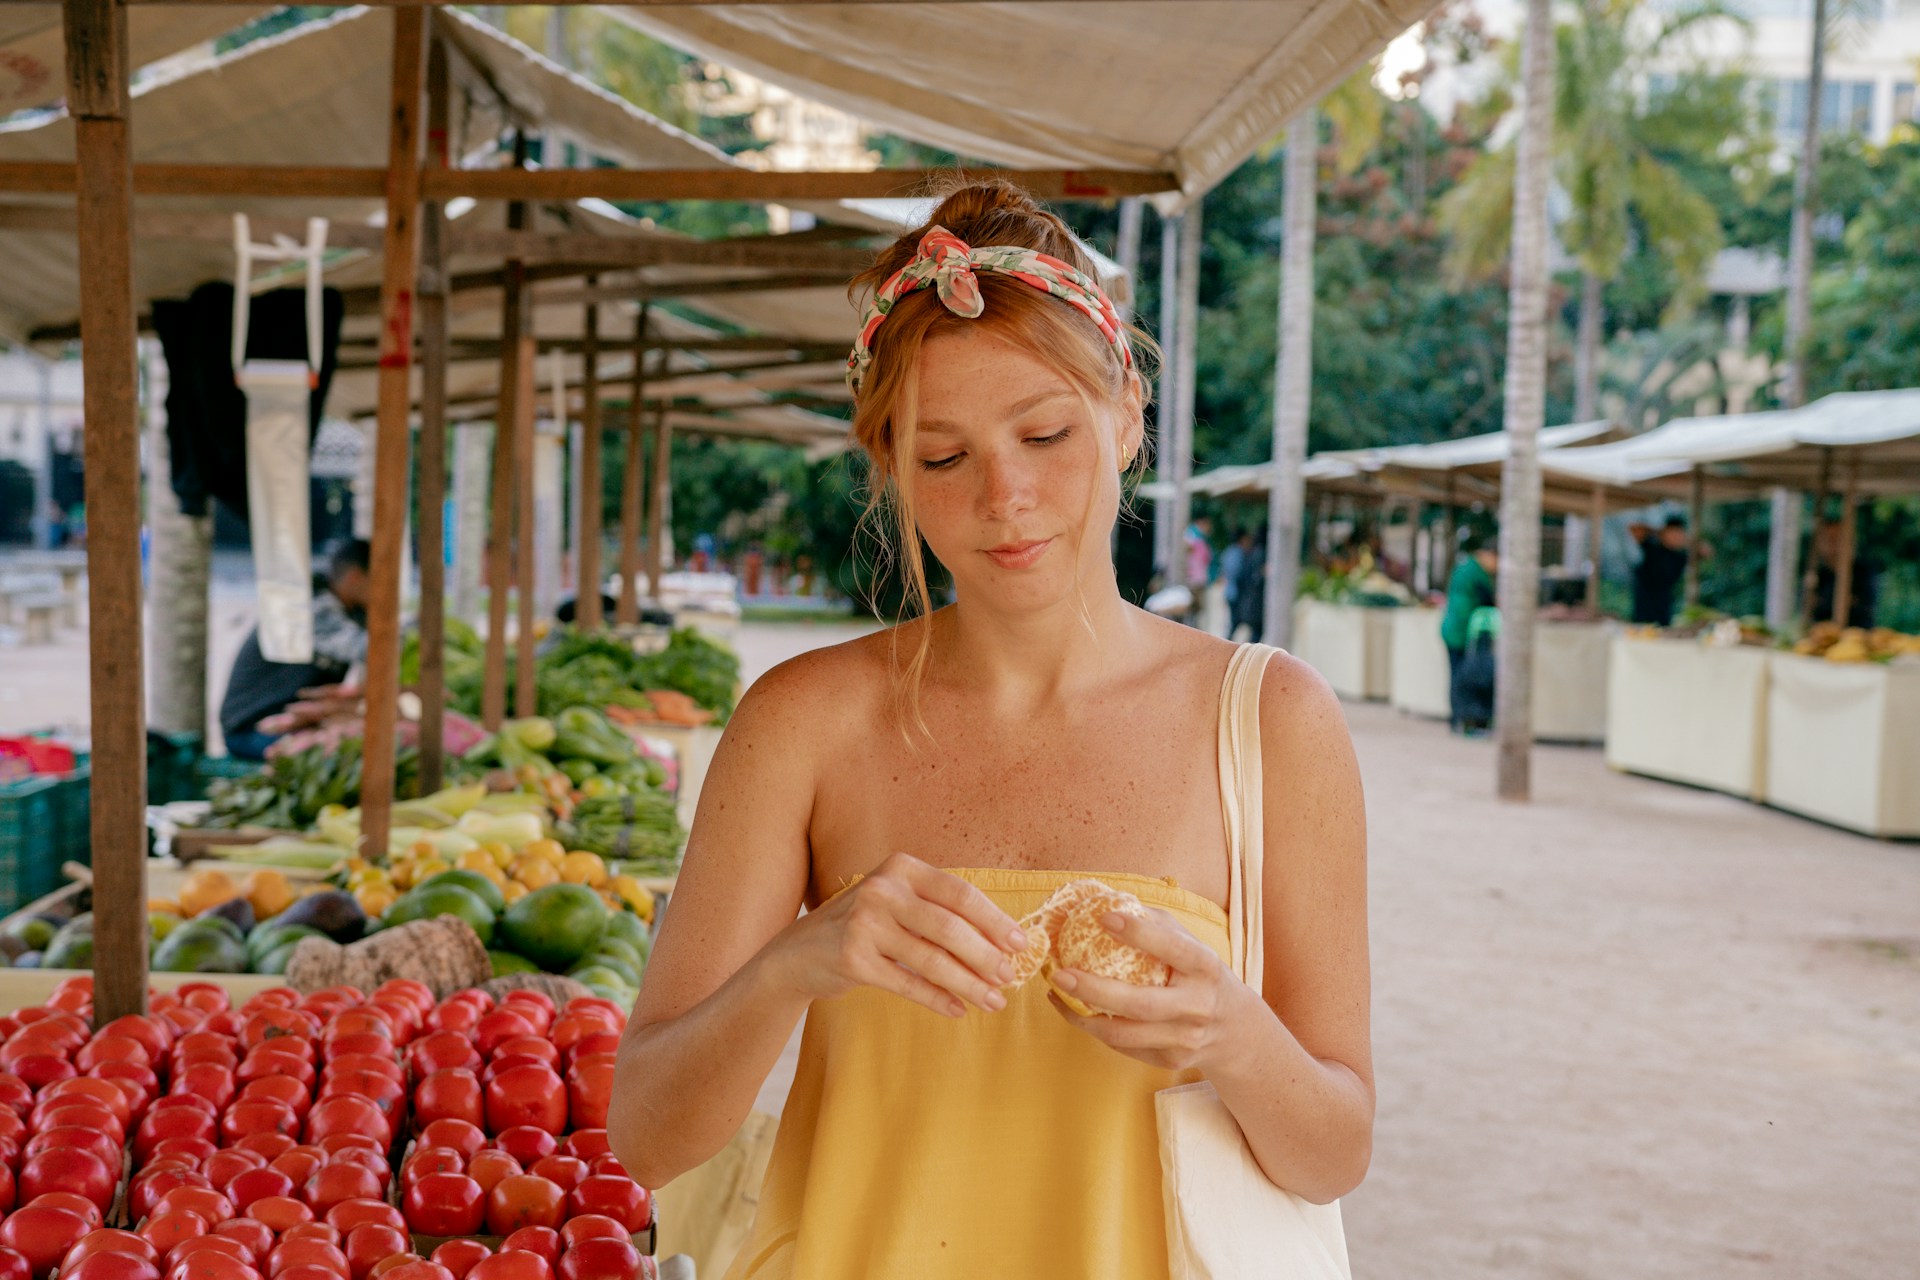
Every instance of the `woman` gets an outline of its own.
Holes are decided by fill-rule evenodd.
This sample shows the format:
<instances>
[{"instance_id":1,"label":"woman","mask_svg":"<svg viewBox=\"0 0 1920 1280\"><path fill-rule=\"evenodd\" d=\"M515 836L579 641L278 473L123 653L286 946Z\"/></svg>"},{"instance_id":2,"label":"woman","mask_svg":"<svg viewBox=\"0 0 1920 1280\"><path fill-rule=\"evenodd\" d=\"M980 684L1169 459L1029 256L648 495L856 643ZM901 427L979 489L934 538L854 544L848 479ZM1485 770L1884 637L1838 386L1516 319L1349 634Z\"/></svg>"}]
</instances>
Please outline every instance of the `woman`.
<instances>
[{"instance_id":1,"label":"woman","mask_svg":"<svg viewBox=\"0 0 1920 1280\"><path fill-rule=\"evenodd\" d=\"M1266 1002L1226 965L1228 870L1218 716L1231 644L1127 606L1117 591L1109 547L1125 470L1140 465L1145 391L1124 329L1067 228L1009 185L960 188L855 284L876 293L849 365L858 400L852 432L871 460L909 583L926 604L920 539L949 572L956 602L884 632L791 659L756 681L731 720L704 784L682 874L621 1050L609 1131L618 1157L643 1185L659 1186L723 1148L805 1013L806 1033L752 1234L730 1276L1167 1276L1153 1093L1204 1077L1216 1086L1273 1183L1322 1204L1354 1189L1369 1163L1372 1115L1363 805L1353 754L1335 698L1306 666L1275 653L1258 692L1265 809ZM1165 989L1061 972L1058 987L1120 1016L1078 1017L1039 981L1003 995L1023 916L1066 882L1092 875L1140 897L1149 918L1106 917L1114 936L1173 968Z\"/></svg>"}]
</instances>

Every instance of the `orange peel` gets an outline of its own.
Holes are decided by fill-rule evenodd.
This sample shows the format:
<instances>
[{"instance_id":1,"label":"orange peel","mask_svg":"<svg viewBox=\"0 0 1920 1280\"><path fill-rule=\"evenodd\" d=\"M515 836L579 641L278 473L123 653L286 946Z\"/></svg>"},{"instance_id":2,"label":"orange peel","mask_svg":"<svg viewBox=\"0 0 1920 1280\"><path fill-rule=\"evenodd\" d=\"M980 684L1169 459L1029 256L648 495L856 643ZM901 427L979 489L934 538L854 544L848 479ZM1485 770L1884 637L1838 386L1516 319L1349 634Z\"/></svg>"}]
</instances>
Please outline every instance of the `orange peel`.
<instances>
[{"instance_id":1,"label":"orange peel","mask_svg":"<svg viewBox=\"0 0 1920 1280\"><path fill-rule=\"evenodd\" d=\"M1172 975L1167 965L1114 937L1100 922L1110 912L1144 919L1147 910L1137 897L1091 878L1063 884L1043 905L1017 923L1028 939L1027 949L1013 958L1015 978L1001 989L1011 993L1037 975L1045 978L1055 995L1082 1017L1105 1012L1060 989L1052 976L1058 968L1068 968L1141 986L1166 986Z\"/></svg>"}]
</instances>

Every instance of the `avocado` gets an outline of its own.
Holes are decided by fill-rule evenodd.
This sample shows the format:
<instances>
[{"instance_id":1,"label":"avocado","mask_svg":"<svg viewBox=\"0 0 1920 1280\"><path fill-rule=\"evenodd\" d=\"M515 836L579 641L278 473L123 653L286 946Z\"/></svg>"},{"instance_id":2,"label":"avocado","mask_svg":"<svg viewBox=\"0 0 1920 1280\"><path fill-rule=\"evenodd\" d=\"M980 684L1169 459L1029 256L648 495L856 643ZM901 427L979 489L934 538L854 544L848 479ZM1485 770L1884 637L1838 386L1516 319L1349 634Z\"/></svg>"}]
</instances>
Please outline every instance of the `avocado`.
<instances>
[{"instance_id":1,"label":"avocado","mask_svg":"<svg viewBox=\"0 0 1920 1280\"><path fill-rule=\"evenodd\" d=\"M28 951L14 958L13 963L14 968L34 969L42 967L43 952L37 951Z\"/></svg>"},{"instance_id":2,"label":"avocado","mask_svg":"<svg viewBox=\"0 0 1920 1280\"><path fill-rule=\"evenodd\" d=\"M435 874L416 887L415 891L435 888L447 885L456 885L474 894L496 915L505 911L507 905L502 890L489 879L477 872L463 869L453 869Z\"/></svg>"},{"instance_id":3,"label":"avocado","mask_svg":"<svg viewBox=\"0 0 1920 1280\"><path fill-rule=\"evenodd\" d=\"M153 957L153 969L163 972L243 973L248 969L245 943L235 935L232 922L223 918L191 920L177 928L156 950Z\"/></svg>"},{"instance_id":4,"label":"avocado","mask_svg":"<svg viewBox=\"0 0 1920 1280\"><path fill-rule=\"evenodd\" d=\"M441 876L402 895L382 917L383 926L387 927L445 915L455 916L468 924L484 946L492 943L496 922L495 914L480 897L460 884L442 882Z\"/></svg>"},{"instance_id":5,"label":"avocado","mask_svg":"<svg viewBox=\"0 0 1920 1280\"><path fill-rule=\"evenodd\" d=\"M367 917L351 894L338 890L329 890L301 897L274 918L275 924L299 924L316 928L336 942L349 943L358 940L366 931Z\"/></svg>"},{"instance_id":6,"label":"avocado","mask_svg":"<svg viewBox=\"0 0 1920 1280\"><path fill-rule=\"evenodd\" d=\"M277 919L258 927L249 934L246 943L249 956L255 963L255 972L267 972L257 967L260 959L272 952L288 946L307 936L325 936L320 930L309 925L287 924Z\"/></svg>"},{"instance_id":7,"label":"avocado","mask_svg":"<svg viewBox=\"0 0 1920 1280\"><path fill-rule=\"evenodd\" d=\"M23 944L23 951L42 950L50 943L59 925L37 916L27 916L8 924L0 933L8 940L16 940Z\"/></svg>"},{"instance_id":8,"label":"avocado","mask_svg":"<svg viewBox=\"0 0 1920 1280\"><path fill-rule=\"evenodd\" d=\"M300 938L292 938L253 961L251 966L253 973L278 976L284 974L293 953L299 942ZM320 936L316 930L310 936Z\"/></svg>"},{"instance_id":9,"label":"avocado","mask_svg":"<svg viewBox=\"0 0 1920 1280\"><path fill-rule=\"evenodd\" d=\"M57 931L45 950L42 960L44 967L66 969L91 969L93 957L93 943L90 918L77 918Z\"/></svg>"},{"instance_id":10,"label":"avocado","mask_svg":"<svg viewBox=\"0 0 1920 1280\"><path fill-rule=\"evenodd\" d=\"M617 975L621 985L637 988L640 978L636 968L617 955L605 952L593 952L568 971L568 975L584 982L589 979L582 974L600 975L603 971Z\"/></svg>"},{"instance_id":11,"label":"avocado","mask_svg":"<svg viewBox=\"0 0 1920 1280\"><path fill-rule=\"evenodd\" d=\"M194 919L205 920L218 919L228 921L237 928L243 939L256 925L255 913L249 900L244 897L236 897L199 913Z\"/></svg>"}]
</instances>

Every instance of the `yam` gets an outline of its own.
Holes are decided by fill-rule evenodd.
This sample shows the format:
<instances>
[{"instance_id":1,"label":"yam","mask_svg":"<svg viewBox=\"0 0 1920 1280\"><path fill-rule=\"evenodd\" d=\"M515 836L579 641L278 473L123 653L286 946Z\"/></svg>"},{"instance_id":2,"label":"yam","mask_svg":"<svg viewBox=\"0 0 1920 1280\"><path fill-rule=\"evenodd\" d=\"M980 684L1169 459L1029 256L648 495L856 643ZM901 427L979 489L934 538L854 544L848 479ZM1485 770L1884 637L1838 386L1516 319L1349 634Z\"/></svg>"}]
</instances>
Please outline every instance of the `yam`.
<instances>
[{"instance_id":1,"label":"yam","mask_svg":"<svg viewBox=\"0 0 1920 1280\"><path fill-rule=\"evenodd\" d=\"M305 994L336 985L350 985L369 992L395 977L423 982L438 1000L456 991L484 984L493 971L485 946L469 925L454 916L441 916L397 925L345 946L317 936L303 939L294 947L285 971L286 984Z\"/></svg>"}]
</instances>

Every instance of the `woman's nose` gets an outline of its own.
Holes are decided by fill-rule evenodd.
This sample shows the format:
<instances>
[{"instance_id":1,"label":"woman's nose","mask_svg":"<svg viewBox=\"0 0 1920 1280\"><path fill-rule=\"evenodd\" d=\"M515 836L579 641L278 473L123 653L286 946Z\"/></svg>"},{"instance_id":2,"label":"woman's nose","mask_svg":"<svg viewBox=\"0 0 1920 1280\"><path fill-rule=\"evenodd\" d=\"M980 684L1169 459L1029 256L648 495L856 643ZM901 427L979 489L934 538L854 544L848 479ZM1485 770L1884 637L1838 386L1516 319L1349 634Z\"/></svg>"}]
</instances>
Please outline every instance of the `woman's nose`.
<instances>
[{"instance_id":1,"label":"woman's nose","mask_svg":"<svg viewBox=\"0 0 1920 1280\"><path fill-rule=\"evenodd\" d=\"M983 515L989 518L1002 518L1028 510L1033 506L1037 487L1030 462L1014 453L994 453L986 456L981 470L983 479L980 500Z\"/></svg>"}]
</instances>

